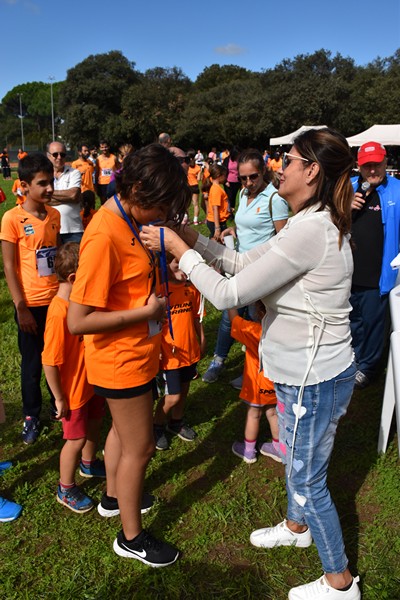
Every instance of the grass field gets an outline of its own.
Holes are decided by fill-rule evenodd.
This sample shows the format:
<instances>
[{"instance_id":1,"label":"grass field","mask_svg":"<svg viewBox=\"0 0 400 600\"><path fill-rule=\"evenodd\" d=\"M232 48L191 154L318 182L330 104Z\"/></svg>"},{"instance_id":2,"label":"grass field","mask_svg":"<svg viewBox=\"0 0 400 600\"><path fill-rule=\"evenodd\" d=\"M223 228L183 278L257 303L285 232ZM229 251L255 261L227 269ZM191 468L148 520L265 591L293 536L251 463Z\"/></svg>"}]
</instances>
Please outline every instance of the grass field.
<instances>
[{"instance_id":1,"label":"grass field","mask_svg":"<svg viewBox=\"0 0 400 600\"><path fill-rule=\"evenodd\" d=\"M193 382L187 406L187 420L200 435L191 445L175 438L169 451L157 453L150 462L145 488L158 497L157 505L144 517L144 525L177 546L183 554L176 564L165 569L151 569L135 561L120 558L112 552L112 543L120 527L119 518L104 519L95 511L78 516L57 503L55 497L58 478L58 456L62 445L60 425L49 423L46 391L42 418L43 430L36 444L26 447L21 440L21 402L19 382L19 359L12 305L1 269L0 277L0 386L6 405L7 423L0 426L0 460L12 459L15 466L0 479L0 495L13 499L25 506L22 515L16 522L0 524L0 599L118 600L231 599L284 600L291 586L310 581L322 575L315 545L307 549L283 548L263 550L250 546L249 535L254 528L276 524L285 516L286 498L282 465L261 456L256 464L246 465L230 452L233 440L242 438L245 412L229 381L240 373L243 357L240 346L236 343L220 382L208 385L199 380ZM396 431L392 432L387 453L379 457L376 452L384 382L383 374L369 389L355 392L347 415L340 424L329 474L331 490L341 518L351 571L360 574L364 600L400 600L400 483ZM219 314L209 305L205 323L209 355L201 362L199 369L203 374L213 350ZM99 480L82 480L78 475L77 480L92 498L99 500L105 485ZM8 199L0 208L0 215L14 204L10 182L0 181ZM268 435L266 420L262 427L264 436ZM110 422L106 418L103 440Z\"/></svg>"}]
</instances>

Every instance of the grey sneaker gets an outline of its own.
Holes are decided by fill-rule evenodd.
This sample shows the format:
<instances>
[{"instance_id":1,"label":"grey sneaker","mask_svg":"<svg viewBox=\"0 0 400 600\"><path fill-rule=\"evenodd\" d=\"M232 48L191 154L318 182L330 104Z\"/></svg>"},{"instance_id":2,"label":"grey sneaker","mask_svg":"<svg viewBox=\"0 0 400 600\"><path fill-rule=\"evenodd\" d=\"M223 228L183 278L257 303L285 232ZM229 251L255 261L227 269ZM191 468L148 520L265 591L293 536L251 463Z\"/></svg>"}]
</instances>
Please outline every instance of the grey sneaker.
<instances>
[{"instance_id":1,"label":"grey sneaker","mask_svg":"<svg viewBox=\"0 0 400 600\"><path fill-rule=\"evenodd\" d=\"M271 458L277 462L282 462L282 458L280 456L279 451L275 449L273 443L270 443L266 442L261 445L259 449L260 453L265 456Z\"/></svg>"},{"instance_id":2,"label":"grey sneaker","mask_svg":"<svg viewBox=\"0 0 400 600\"><path fill-rule=\"evenodd\" d=\"M192 442L190 441L194 441L198 434L190 427L186 424L181 421L178 422L170 422L167 426L167 431L181 438L182 440Z\"/></svg>"},{"instance_id":3,"label":"grey sneaker","mask_svg":"<svg viewBox=\"0 0 400 600\"><path fill-rule=\"evenodd\" d=\"M155 425L153 427L156 449L159 450L163 451L168 449L169 447L169 443L165 433L165 429L163 426Z\"/></svg>"},{"instance_id":4,"label":"grey sneaker","mask_svg":"<svg viewBox=\"0 0 400 600\"><path fill-rule=\"evenodd\" d=\"M370 385L370 380L362 371L358 370L356 371L355 380L355 389L363 389Z\"/></svg>"},{"instance_id":5,"label":"grey sneaker","mask_svg":"<svg viewBox=\"0 0 400 600\"><path fill-rule=\"evenodd\" d=\"M202 382L211 383L217 382L219 378L222 371L224 367L224 363L223 359L215 356L202 378Z\"/></svg>"},{"instance_id":6,"label":"grey sneaker","mask_svg":"<svg viewBox=\"0 0 400 600\"><path fill-rule=\"evenodd\" d=\"M230 381L230 385L235 389L240 391L242 389L243 381L243 375L240 375L240 376Z\"/></svg>"}]
</instances>

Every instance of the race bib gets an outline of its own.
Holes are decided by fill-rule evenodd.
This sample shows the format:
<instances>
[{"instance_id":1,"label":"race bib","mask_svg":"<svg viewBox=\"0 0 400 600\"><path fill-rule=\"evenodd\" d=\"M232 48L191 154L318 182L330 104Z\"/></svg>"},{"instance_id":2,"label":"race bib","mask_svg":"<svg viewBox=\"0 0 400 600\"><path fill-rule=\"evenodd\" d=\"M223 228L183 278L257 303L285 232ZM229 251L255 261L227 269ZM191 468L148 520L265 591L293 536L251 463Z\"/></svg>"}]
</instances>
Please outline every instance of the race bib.
<instances>
[{"instance_id":1,"label":"race bib","mask_svg":"<svg viewBox=\"0 0 400 600\"><path fill-rule=\"evenodd\" d=\"M102 176L111 176L112 172L113 172L112 169L103 168L102 171Z\"/></svg>"},{"instance_id":2,"label":"race bib","mask_svg":"<svg viewBox=\"0 0 400 600\"><path fill-rule=\"evenodd\" d=\"M48 276L55 274L54 262L57 250L57 247L49 247L36 250L36 257L37 269L39 277L43 277Z\"/></svg>"}]
</instances>

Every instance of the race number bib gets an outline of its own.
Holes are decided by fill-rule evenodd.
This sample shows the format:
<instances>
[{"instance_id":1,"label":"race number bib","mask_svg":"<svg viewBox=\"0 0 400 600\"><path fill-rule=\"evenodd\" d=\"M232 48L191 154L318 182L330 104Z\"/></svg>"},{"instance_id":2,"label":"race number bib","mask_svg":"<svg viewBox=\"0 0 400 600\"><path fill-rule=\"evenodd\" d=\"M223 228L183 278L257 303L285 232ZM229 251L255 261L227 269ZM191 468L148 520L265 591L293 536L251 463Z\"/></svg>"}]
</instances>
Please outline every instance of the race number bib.
<instances>
[{"instance_id":1,"label":"race number bib","mask_svg":"<svg viewBox=\"0 0 400 600\"><path fill-rule=\"evenodd\" d=\"M103 168L102 171L102 176L111 176L112 172L113 172L112 169Z\"/></svg>"},{"instance_id":2,"label":"race number bib","mask_svg":"<svg viewBox=\"0 0 400 600\"><path fill-rule=\"evenodd\" d=\"M55 274L54 262L57 250L57 247L49 247L36 250L36 260L38 273L39 277L43 277L48 276Z\"/></svg>"}]
</instances>

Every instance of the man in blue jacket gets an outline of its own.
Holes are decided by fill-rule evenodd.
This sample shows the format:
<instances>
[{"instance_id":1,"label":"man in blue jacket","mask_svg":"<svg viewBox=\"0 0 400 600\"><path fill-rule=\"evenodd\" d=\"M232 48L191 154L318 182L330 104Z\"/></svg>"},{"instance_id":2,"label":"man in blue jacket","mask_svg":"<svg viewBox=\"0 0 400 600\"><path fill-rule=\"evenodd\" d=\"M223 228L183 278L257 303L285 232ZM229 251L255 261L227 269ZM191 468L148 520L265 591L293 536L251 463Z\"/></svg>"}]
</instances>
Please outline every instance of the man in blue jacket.
<instances>
[{"instance_id":1,"label":"man in blue jacket","mask_svg":"<svg viewBox=\"0 0 400 600\"><path fill-rule=\"evenodd\" d=\"M400 181L386 174L387 163L386 150L379 142L368 142L360 147L358 153L358 164L361 176L351 179L355 193L352 205L352 232L354 268L350 301L353 309L350 315L351 329L357 366L356 381L355 387L359 389L366 387L377 373L384 346L388 312L388 296L396 281L397 271L392 270L389 263L399 254L400 228Z\"/></svg>"}]
</instances>

